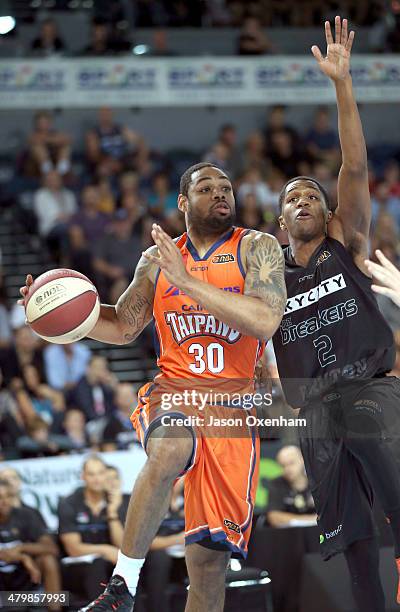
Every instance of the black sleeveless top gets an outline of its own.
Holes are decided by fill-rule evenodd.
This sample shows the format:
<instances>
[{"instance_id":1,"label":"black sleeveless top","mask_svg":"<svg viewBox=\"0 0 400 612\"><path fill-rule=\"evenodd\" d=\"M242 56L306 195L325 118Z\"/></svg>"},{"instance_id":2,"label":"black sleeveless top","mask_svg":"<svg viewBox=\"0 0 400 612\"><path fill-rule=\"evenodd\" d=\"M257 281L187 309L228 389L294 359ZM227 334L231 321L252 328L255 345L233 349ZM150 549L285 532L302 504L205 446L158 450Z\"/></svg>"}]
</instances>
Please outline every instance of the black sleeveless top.
<instances>
[{"instance_id":1,"label":"black sleeveless top","mask_svg":"<svg viewBox=\"0 0 400 612\"><path fill-rule=\"evenodd\" d=\"M284 248L286 285L288 298L284 316L273 340L279 373L288 403L295 407L303 406L337 382L384 375L394 367L395 351L393 334L378 308L375 296L371 289L371 280L361 272L344 246L335 239L327 237L311 256L307 267L296 265L289 246Z\"/></svg>"}]
</instances>

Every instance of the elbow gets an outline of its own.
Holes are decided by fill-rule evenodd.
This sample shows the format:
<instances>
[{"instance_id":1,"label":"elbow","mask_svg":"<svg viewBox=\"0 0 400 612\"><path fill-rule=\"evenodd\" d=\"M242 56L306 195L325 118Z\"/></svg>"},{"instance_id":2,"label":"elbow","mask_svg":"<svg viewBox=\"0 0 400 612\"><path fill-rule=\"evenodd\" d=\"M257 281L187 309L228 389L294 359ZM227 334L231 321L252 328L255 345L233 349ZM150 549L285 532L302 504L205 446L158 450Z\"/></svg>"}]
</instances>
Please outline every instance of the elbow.
<instances>
[{"instance_id":1,"label":"elbow","mask_svg":"<svg viewBox=\"0 0 400 612\"><path fill-rule=\"evenodd\" d=\"M256 337L260 340L266 342L270 340L277 330L281 321L283 315L283 311L279 316L273 316L269 313L263 319L258 326Z\"/></svg>"},{"instance_id":2,"label":"elbow","mask_svg":"<svg viewBox=\"0 0 400 612\"><path fill-rule=\"evenodd\" d=\"M353 177L362 177L368 175L368 162L366 152L364 157L364 155L359 159L351 161L347 161L343 162L342 167L347 173Z\"/></svg>"}]
</instances>

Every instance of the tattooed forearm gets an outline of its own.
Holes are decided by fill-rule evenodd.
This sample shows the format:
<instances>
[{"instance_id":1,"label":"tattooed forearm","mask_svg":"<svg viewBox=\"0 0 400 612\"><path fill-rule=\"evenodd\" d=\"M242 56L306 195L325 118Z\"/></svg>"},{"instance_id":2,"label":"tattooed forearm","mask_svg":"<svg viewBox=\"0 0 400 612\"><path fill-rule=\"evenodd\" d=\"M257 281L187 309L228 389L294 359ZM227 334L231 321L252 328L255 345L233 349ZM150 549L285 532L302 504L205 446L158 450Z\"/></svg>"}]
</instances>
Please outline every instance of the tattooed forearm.
<instances>
[{"instance_id":1,"label":"tattooed forearm","mask_svg":"<svg viewBox=\"0 0 400 612\"><path fill-rule=\"evenodd\" d=\"M260 233L254 237L249 247L247 255L247 269L244 293L247 295L260 298L271 309L274 314L281 317L283 314L286 302L286 289L284 275L284 259L282 250L279 244L275 238L269 235Z\"/></svg>"},{"instance_id":2,"label":"tattooed forearm","mask_svg":"<svg viewBox=\"0 0 400 612\"><path fill-rule=\"evenodd\" d=\"M148 316L151 311L152 305L148 298L137 290L132 289L123 295L117 305L117 314L120 321L125 329L129 329L129 332L124 332L124 337L127 342L133 341L148 322Z\"/></svg>"},{"instance_id":3,"label":"tattooed forearm","mask_svg":"<svg viewBox=\"0 0 400 612\"><path fill-rule=\"evenodd\" d=\"M116 307L117 317L122 328L125 342L132 342L141 332L151 319L154 291L154 287L149 277L149 270L151 265L146 259L142 258L136 269L135 276L131 284L117 302Z\"/></svg>"}]
</instances>

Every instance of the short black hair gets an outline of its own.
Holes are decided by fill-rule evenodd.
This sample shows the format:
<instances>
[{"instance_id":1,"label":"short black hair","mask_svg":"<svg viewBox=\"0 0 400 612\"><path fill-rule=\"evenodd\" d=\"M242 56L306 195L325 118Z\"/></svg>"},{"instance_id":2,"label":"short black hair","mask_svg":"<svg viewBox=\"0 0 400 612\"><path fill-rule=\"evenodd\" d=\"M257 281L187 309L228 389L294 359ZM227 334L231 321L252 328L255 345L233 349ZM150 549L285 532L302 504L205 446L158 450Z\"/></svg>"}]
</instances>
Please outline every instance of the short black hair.
<instances>
[{"instance_id":1,"label":"short black hair","mask_svg":"<svg viewBox=\"0 0 400 612\"><path fill-rule=\"evenodd\" d=\"M188 196L188 192L189 188L192 178L192 174L204 168L208 167L215 168L222 171L220 168L211 162L200 162L189 167L182 175L180 181L180 193L186 197Z\"/></svg>"},{"instance_id":2,"label":"short black hair","mask_svg":"<svg viewBox=\"0 0 400 612\"><path fill-rule=\"evenodd\" d=\"M285 183L280 192L279 197L279 208L281 213L282 210L286 189L288 185L295 181L301 180L308 181L314 183L322 194L324 198L328 210L333 210L330 203L328 194L325 188L315 179L311 177L305 176L297 176L290 179Z\"/></svg>"}]
</instances>

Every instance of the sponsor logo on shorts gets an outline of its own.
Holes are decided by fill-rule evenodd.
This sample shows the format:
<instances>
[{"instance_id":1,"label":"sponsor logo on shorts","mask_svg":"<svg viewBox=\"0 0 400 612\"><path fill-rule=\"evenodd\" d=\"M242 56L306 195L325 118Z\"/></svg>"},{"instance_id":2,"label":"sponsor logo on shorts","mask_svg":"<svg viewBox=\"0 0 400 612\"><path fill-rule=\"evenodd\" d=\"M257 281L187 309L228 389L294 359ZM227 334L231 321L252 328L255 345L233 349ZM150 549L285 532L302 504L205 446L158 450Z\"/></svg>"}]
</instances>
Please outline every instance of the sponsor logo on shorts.
<instances>
[{"instance_id":1,"label":"sponsor logo on shorts","mask_svg":"<svg viewBox=\"0 0 400 612\"><path fill-rule=\"evenodd\" d=\"M341 532L342 528L342 524L340 524L336 529L330 532L325 532L325 534L320 534L320 544L324 543L324 541L332 538L335 537Z\"/></svg>"},{"instance_id":2,"label":"sponsor logo on shorts","mask_svg":"<svg viewBox=\"0 0 400 612\"><path fill-rule=\"evenodd\" d=\"M241 533L240 526L232 521L227 519L224 519L224 525L230 530L235 532L239 534Z\"/></svg>"},{"instance_id":3,"label":"sponsor logo on shorts","mask_svg":"<svg viewBox=\"0 0 400 612\"><path fill-rule=\"evenodd\" d=\"M236 261L235 260L235 256L231 253L227 253L229 254L219 254L214 256L211 261L216 264L222 264L232 262Z\"/></svg>"}]
</instances>

